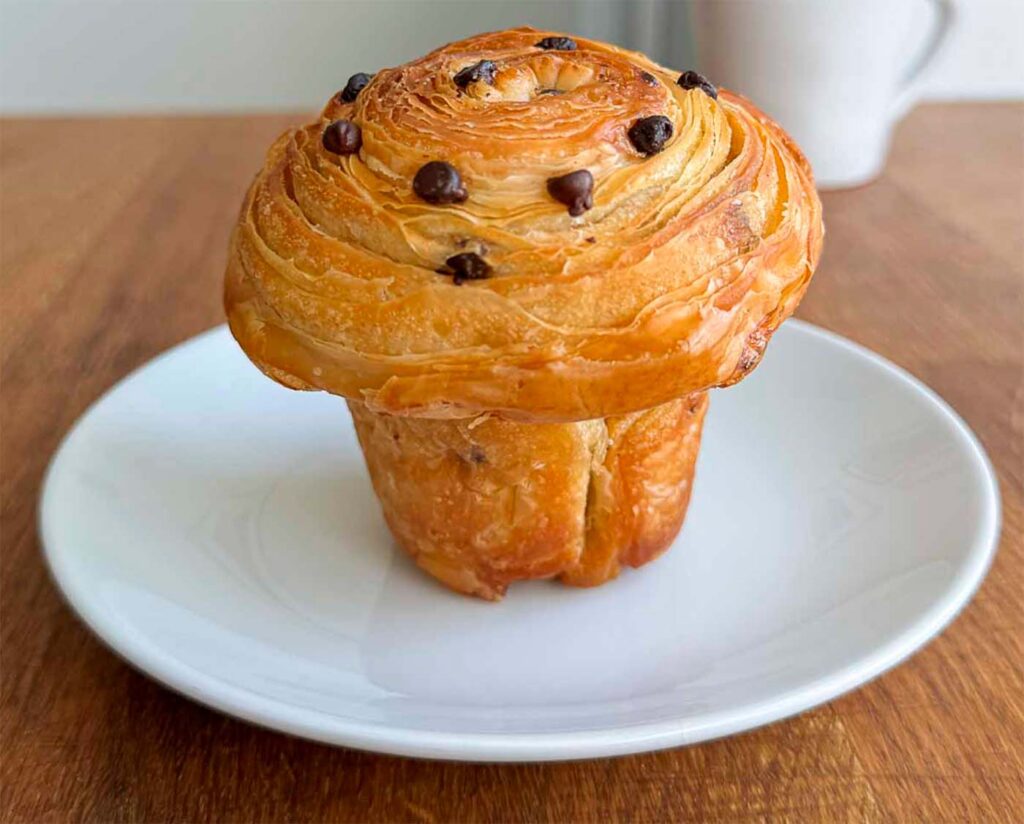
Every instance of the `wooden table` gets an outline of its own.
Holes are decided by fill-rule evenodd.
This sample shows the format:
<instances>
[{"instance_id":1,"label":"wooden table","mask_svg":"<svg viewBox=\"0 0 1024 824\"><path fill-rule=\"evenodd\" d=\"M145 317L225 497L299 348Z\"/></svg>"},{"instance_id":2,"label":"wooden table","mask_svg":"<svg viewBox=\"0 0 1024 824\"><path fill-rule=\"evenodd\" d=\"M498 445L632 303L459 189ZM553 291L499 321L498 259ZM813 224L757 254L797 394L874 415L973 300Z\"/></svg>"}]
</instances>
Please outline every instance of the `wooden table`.
<instances>
[{"instance_id":1,"label":"wooden table","mask_svg":"<svg viewBox=\"0 0 1024 824\"><path fill-rule=\"evenodd\" d=\"M1004 505L1002 548L976 599L945 634L907 663L857 692L797 718L734 738L681 750L593 762L507 766L430 763L331 748L251 727L179 698L134 671L99 644L65 607L43 568L34 514L42 473L61 436L89 403L133 368L167 347L221 321L220 286L228 229L265 146L295 116L9 121L2 124L2 529L0 821L520 821L691 820L1010 821L1024 810L1024 218L1024 105L922 106L901 125L887 173L870 187L826 195L826 256L800 314L877 350L918 375L957 408L984 441L1000 473Z\"/></svg>"}]
</instances>

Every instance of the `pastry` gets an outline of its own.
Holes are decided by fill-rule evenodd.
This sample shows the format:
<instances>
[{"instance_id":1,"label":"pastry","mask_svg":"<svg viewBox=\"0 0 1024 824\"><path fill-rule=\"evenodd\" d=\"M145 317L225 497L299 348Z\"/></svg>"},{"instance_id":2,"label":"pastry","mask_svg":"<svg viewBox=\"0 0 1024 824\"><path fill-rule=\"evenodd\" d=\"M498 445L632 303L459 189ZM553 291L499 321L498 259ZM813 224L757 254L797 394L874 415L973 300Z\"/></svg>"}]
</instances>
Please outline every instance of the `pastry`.
<instances>
[{"instance_id":1,"label":"pastry","mask_svg":"<svg viewBox=\"0 0 1024 824\"><path fill-rule=\"evenodd\" d=\"M522 28L471 37L397 68L353 76L313 122L285 133L272 146L243 203L230 245L224 297L231 332L250 358L267 376L293 389L325 391L346 398L384 515L398 543L428 572L457 591L497 600L515 580L556 577L569 584L596 585L655 557L670 545L685 517L709 389L735 384L757 365L773 332L795 309L817 265L824 228L809 165L782 129L746 99L692 72L673 72L636 53L594 41Z\"/></svg>"}]
</instances>

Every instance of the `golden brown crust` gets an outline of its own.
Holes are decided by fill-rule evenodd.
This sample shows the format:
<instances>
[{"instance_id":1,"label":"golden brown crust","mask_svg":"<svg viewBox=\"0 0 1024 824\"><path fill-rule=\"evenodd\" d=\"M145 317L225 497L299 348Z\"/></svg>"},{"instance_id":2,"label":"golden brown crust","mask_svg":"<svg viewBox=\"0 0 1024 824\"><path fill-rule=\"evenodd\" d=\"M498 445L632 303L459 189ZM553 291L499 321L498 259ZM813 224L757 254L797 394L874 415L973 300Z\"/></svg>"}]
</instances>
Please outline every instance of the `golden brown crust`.
<instances>
[{"instance_id":1,"label":"golden brown crust","mask_svg":"<svg viewBox=\"0 0 1024 824\"><path fill-rule=\"evenodd\" d=\"M677 73L655 65L642 55L578 37L576 52L545 51L533 45L547 33L521 29L470 37L401 67L380 71L352 104L332 100L315 123L287 132L274 144L248 195L231 243L225 298L231 330L247 353L268 374L293 388L324 389L394 415L465 419L486 411L520 421L575 421L625 414L733 382L754 367L773 331L795 309L817 263L822 235L820 206L807 162L780 128L742 97L722 90L717 99L676 85ZM433 205L420 201L410 186L417 169L428 160L445 160L459 169L470 196L461 204ZM576 218L548 194L545 180L582 168L594 176L593 208ZM637 118L656 114L670 118L675 132L662 153L644 158L625 135ZM493 268L493 277L457 285L436 271L449 256L466 250L481 253ZM337 156L323 149L319 135L327 123L344 116L363 129L359 153ZM454 73L484 58L497 63L494 86L479 81L460 91ZM550 87L563 94L537 94Z\"/></svg>"},{"instance_id":2,"label":"golden brown crust","mask_svg":"<svg viewBox=\"0 0 1024 824\"><path fill-rule=\"evenodd\" d=\"M638 567L654 559L668 548L681 528L688 506L709 396L702 394L661 405L645 412L605 419L606 449L601 461L592 468L583 551L578 561L562 573L561 581L580 586L594 586L616 577L622 566Z\"/></svg>"},{"instance_id":3,"label":"golden brown crust","mask_svg":"<svg viewBox=\"0 0 1024 824\"><path fill-rule=\"evenodd\" d=\"M574 51L548 51L536 45L546 33L519 28L455 42L409 64L381 72L349 103L334 97L316 121L279 137L246 197L231 241L224 299L232 332L252 360L272 378L294 389L322 389L348 398L372 480L392 533L424 569L457 590L496 600L513 580L559 576L567 584L596 585L617 575L621 565L641 565L669 547L686 513L709 388L735 383L757 365L775 328L795 310L817 263L822 241L821 209L807 161L780 128L743 97L703 84L684 90L674 73L635 53L580 38ZM412 183L429 160L453 165L462 181L435 204L437 190ZM673 126L668 142L633 126L654 115ZM353 122L332 130L333 152L320 139L327 125L341 118ZM448 263L470 254L470 269ZM459 282L454 273L486 277Z\"/></svg>"},{"instance_id":4,"label":"golden brown crust","mask_svg":"<svg viewBox=\"0 0 1024 824\"><path fill-rule=\"evenodd\" d=\"M487 415L465 420L430 420L380 414L355 401L349 404L373 484L391 532L422 568L455 590L493 600L500 598L513 580L558 577L570 585L593 586L615 577L623 565L640 566L666 550L681 527L689 498L707 398L706 394L619 417L560 424L523 424Z\"/></svg>"}]
</instances>

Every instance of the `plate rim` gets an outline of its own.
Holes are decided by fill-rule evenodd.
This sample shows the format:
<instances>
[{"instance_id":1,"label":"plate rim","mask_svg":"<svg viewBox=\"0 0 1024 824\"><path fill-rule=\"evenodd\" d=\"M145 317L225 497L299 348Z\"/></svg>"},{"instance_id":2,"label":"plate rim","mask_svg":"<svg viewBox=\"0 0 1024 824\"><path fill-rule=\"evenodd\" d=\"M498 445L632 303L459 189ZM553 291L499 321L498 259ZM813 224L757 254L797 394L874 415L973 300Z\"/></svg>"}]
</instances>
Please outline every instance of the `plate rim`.
<instances>
[{"instance_id":1,"label":"plate rim","mask_svg":"<svg viewBox=\"0 0 1024 824\"><path fill-rule=\"evenodd\" d=\"M107 389L78 416L61 440L44 474L38 508L38 529L44 561L60 595L94 636L135 670L201 705L265 728L328 744L399 756L462 761L508 762L553 761L616 756L691 745L747 731L808 711L868 683L910 657L946 629L973 597L985 577L998 548L1002 521L1002 505L997 474L979 438L953 408L933 390L902 367L862 345L809 322L794 318L785 322L788 327L851 352L893 376L944 415L979 467L985 494L978 535L947 590L902 631L867 654L815 680L775 696L727 710L630 725L578 731L513 733L489 732L458 733L404 728L337 717L259 694L207 674L166 653L131 626L119 623L90 597L67 562L74 552L57 546L53 533L53 483L83 422L114 392L158 363L227 330L223 323L177 344L140 365Z\"/></svg>"}]
</instances>

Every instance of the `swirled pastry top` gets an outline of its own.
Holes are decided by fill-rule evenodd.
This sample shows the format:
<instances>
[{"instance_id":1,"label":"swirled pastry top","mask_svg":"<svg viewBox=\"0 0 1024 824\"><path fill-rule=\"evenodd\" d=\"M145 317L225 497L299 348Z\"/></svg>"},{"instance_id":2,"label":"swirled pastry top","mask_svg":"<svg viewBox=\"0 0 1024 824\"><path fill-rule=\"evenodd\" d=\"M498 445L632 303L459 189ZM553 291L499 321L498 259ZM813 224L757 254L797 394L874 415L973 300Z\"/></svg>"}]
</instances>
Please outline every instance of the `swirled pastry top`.
<instances>
[{"instance_id":1,"label":"swirled pastry top","mask_svg":"<svg viewBox=\"0 0 1024 824\"><path fill-rule=\"evenodd\" d=\"M740 95L680 86L677 74L634 52L579 38L571 51L537 46L546 33L524 28L482 35L448 45L408 64L378 72L361 91L332 98L317 121L285 133L274 143L244 202L231 243L225 298L231 331L251 359L270 376L294 388L323 390L363 401L376 411L432 417L464 417L486 411L521 420L575 420L628 412L738 380L757 363L772 332L797 306L818 261L822 237L821 209L808 163L782 129ZM430 161L443 161L459 172L466 199L443 203L426 202L412 187L417 172ZM591 207L576 216L548 190L548 181L582 169L592 175ZM668 118L672 133L654 153L641 152L629 132L640 118ZM346 154L326 149L325 128L340 119L359 126L358 149ZM460 253L487 264L487 277L461 281L445 263ZM484 70L463 72L486 60Z\"/></svg>"}]
</instances>

